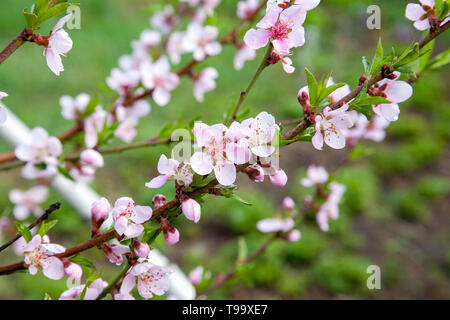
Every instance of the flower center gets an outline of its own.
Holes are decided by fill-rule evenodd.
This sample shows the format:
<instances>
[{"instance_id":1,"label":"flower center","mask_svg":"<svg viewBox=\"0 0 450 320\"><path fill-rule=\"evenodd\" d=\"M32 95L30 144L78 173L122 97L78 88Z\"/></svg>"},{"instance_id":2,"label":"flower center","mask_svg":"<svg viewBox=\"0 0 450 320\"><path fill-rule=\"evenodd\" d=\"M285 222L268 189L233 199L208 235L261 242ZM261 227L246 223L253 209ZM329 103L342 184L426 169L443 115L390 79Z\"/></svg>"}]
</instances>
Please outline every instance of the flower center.
<instances>
[{"instance_id":1,"label":"flower center","mask_svg":"<svg viewBox=\"0 0 450 320\"><path fill-rule=\"evenodd\" d=\"M288 25L284 24L278 23L270 29L272 38L279 40L285 38L287 38L289 33L291 32L291 28Z\"/></svg>"}]
</instances>

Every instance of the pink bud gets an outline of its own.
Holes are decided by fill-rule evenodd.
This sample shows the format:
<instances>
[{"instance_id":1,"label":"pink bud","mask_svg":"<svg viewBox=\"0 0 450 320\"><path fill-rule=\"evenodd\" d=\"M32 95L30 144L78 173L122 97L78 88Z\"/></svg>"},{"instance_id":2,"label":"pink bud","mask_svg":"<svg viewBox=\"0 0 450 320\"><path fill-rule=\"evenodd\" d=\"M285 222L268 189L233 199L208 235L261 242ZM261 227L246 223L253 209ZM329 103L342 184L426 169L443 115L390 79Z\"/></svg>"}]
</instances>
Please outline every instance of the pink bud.
<instances>
[{"instance_id":1,"label":"pink bud","mask_svg":"<svg viewBox=\"0 0 450 320\"><path fill-rule=\"evenodd\" d=\"M179 242L179 238L180 236L179 232L175 227L171 226L166 230L164 232L164 236L167 244L169 245L173 245Z\"/></svg>"},{"instance_id":2,"label":"pink bud","mask_svg":"<svg viewBox=\"0 0 450 320\"><path fill-rule=\"evenodd\" d=\"M150 249L147 243L142 241L134 240L132 244L132 246L136 255L141 258L146 258L148 255L150 251Z\"/></svg>"},{"instance_id":3,"label":"pink bud","mask_svg":"<svg viewBox=\"0 0 450 320\"><path fill-rule=\"evenodd\" d=\"M264 172L263 168L259 165L255 164L250 166L245 169L245 173L247 174L250 179L256 182L260 182L264 181Z\"/></svg>"},{"instance_id":4,"label":"pink bud","mask_svg":"<svg viewBox=\"0 0 450 320\"><path fill-rule=\"evenodd\" d=\"M273 174L269 176L269 178L272 184L278 187L283 187L286 185L288 178L285 172L280 168L275 168Z\"/></svg>"},{"instance_id":5,"label":"pink bud","mask_svg":"<svg viewBox=\"0 0 450 320\"><path fill-rule=\"evenodd\" d=\"M104 160L102 156L98 151L92 149L88 149L81 152L80 157L81 162L87 165L94 166L92 167L98 168L102 168L104 165Z\"/></svg>"},{"instance_id":6,"label":"pink bud","mask_svg":"<svg viewBox=\"0 0 450 320\"><path fill-rule=\"evenodd\" d=\"M157 209L165 205L166 203L166 197L164 195L160 194L157 194L153 197L152 202L154 209Z\"/></svg>"},{"instance_id":7,"label":"pink bud","mask_svg":"<svg viewBox=\"0 0 450 320\"><path fill-rule=\"evenodd\" d=\"M283 208L287 210L291 210L295 208L295 204L294 200L290 197L285 197L282 203Z\"/></svg>"},{"instance_id":8,"label":"pink bud","mask_svg":"<svg viewBox=\"0 0 450 320\"><path fill-rule=\"evenodd\" d=\"M70 279L75 280L80 280L82 276L83 272L81 266L68 260L66 260L63 262L64 266L64 272L66 276Z\"/></svg>"},{"instance_id":9,"label":"pink bud","mask_svg":"<svg viewBox=\"0 0 450 320\"><path fill-rule=\"evenodd\" d=\"M102 197L101 199L93 203L92 207L91 208L91 218L93 226L98 228L108 217L110 212L111 208L110 204L106 198Z\"/></svg>"},{"instance_id":10,"label":"pink bud","mask_svg":"<svg viewBox=\"0 0 450 320\"><path fill-rule=\"evenodd\" d=\"M197 285L202 281L203 276L203 272L204 270L202 266L198 266L189 273L189 280L190 280L192 284Z\"/></svg>"},{"instance_id":11,"label":"pink bud","mask_svg":"<svg viewBox=\"0 0 450 320\"><path fill-rule=\"evenodd\" d=\"M299 230L295 229L293 230L287 234L286 239L287 241L292 242L296 242L300 240L301 236L301 234Z\"/></svg>"},{"instance_id":12,"label":"pink bud","mask_svg":"<svg viewBox=\"0 0 450 320\"><path fill-rule=\"evenodd\" d=\"M201 214L201 207L198 202L190 198L186 197L182 202L181 208L182 212L188 220L190 220L196 223L200 220Z\"/></svg>"}]
</instances>

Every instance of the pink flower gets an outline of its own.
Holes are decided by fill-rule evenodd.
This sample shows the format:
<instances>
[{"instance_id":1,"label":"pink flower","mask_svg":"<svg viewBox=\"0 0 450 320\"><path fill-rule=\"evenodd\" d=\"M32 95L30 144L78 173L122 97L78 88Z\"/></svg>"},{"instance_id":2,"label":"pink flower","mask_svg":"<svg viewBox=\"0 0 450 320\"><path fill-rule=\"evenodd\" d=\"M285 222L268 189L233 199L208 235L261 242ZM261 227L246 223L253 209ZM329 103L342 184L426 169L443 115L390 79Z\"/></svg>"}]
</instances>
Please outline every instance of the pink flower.
<instances>
[{"instance_id":1,"label":"pink flower","mask_svg":"<svg viewBox=\"0 0 450 320\"><path fill-rule=\"evenodd\" d=\"M143 100L139 100L135 102L134 101L133 105L125 107L119 104L116 109L116 117L121 123L114 133L115 136L128 143L132 141L136 137L137 133L136 127L138 123L140 118L145 116L149 114L151 107L147 101ZM142 90L136 90L135 94L140 94Z\"/></svg>"},{"instance_id":2,"label":"pink flower","mask_svg":"<svg viewBox=\"0 0 450 320\"><path fill-rule=\"evenodd\" d=\"M196 123L193 130L197 145L201 150L194 153L190 160L191 166L193 171L200 175L205 175L209 174L214 170L215 175L219 183L225 186L228 186L233 184L236 178L236 169L234 163L228 159L225 153L226 149L226 144L224 138L224 133L226 129L225 125L220 124L209 126L202 123Z\"/></svg>"},{"instance_id":3,"label":"pink flower","mask_svg":"<svg viewBox=\"0 0 450 320\"><path fill-rule=\"evenodd\" d=\"M414 27L419 30L423 31L430 28L430 21L437 22L437 16L435 10L435 0L419 0L421 4L411 3L407 5L405 14L406 18L414 22ZM445 24L450 19L447 14L447 17L441 22L441 26Z\"/></svg>"},{"instance_id":4,"label":"pink flower","mask_svg":"<svg viewBox=\"0 0 450 320\"><path fill-rule=\"evenodd\" d=\"M301 6L292 6L284 10L275 3L273 2L268 2L267 7L266 14L262 20L255 26L259 29L251 29L244 35L244 42L251 48L256 50L260 48L265 47L270 39L274 47L275 53L282 55L288 55L291 48L301 46L305 43L304 30L302 26L306 17L306 10Z\"/></svg>"},{"instance_id":5,"label":"pink flower","mask_svg":"<svg viewBox=\"0 0 450 320\"><path fill-rule=\"evenodd\" d=\"M253 164L255 165L248 166L244 171L248 176L249 178L255 182L263 182L264 180L265 173L263 168L259 165L257 164Z\"/></svg>"},{"instance_id":6,"label":"pink flower","mask_svg":"<svg viewBox=\"0 0 450 320\"><path fill-rule=\"evenodd\" d=\"M149 245L145 242L136 240L134 240L132 244L132 246L136 255L140 258L146 258L148 255L150 251L150 249Z\"/></svg>"},{"instance_id":7,"label":"pink flower","mask_svg":"<svg viewBox=\"0 0 450 320\"><path fill-rule=\"evenodd\" d=\"M274 140L275 133L279 130L279 126L276 124L275 119L272 115L266 112L260 112L256 117L250 119L249 132L249 136L248 141L250 149L255 156L264 157L268 157L274 153L275 148L269 144Z\"/></svg>"},{"instance_id":8,"label":"pink flower","mask_svg":"<svg viewBox=\"0 0 450 320\"><path fill-rule=\"evenodd\" d=\"M118 294L114 294L113 299L116 300L135 300L135 298L129 293L121 294L123 293L116 293Z\"/></svg>"},{"instance_id":9,"label":"pink flower","mask_svg":"<svg viewBox=\"0 0 450 320\"><path fill-rule=\"evenodd\" d=\"M103 156L97 151L92 149L88 149L81 152L80 157L81 162L85 165L87 165L91 166L95 168L102 168L104 165L104 161Z\"/></svg>"},{"instance_id":10,"label":"pink flower","mask_svg":"<svg viewBox=\"0 0 450 320\"><path fill-rule=\"evenodd\" d=\"M118 265L122 264L123 260L123 255L125 254L129 254L130 250L128 246L122 245L120 244L118 240L114 239L110 241L111 242L100 244L100 248L106 255L110 262Z\"/></svg>"},{"instance_id":11,"label":"pink flower","mask_svg":"<svg viewBox=\"0 0 450 320\"><path fill-rule=\"evenodd\" d=\"M328 173L325 168L320 166L310 165L307 170L307 178L303 178L300 183L305 187L311 187L315 185L327 183L329 177Z\"/></svg>"},{"instance_id":12,"label":"pink flower","mask_svg":"<svg viewBox=\"0 0 450 320\"><path fill-rule=\"evenodd\" d=\"M126 95L130 90L134 88L139 84L140 80L140 74L137 70L131 69L124 71L118 68L113 68L111 72L110 76L106 78L106 82L108 86L112 89L117 91L121 95Z\"/></svg>"},{"instance_id":13,"label":"pink flower","mask_svg":"<svg viewBox=\"0 0 450 320\"><path fill-rule=\"evenodd\" d=\"M170 91L174 90L178 86L179 80L178 76L174 73L170 73L170 65L168 60L166 56L161 56L155 63L145 62L142 64L141 69L142 82L145 88L153 90L152 97L153 99L158 105L163 106L167 105L170 100Z\"/></svg>"},{"instance_id":14,"label":"pink flower","mask_svg":"<svg viewBox=\"0 0 450 320\"><path fill-rule=\"evenodd\" d=\"M104 221L109 217L109 214L111 210L111 207L109 202L106 198L102 197L101 199L96 201L92 204L91 211L91 218L93 226L97 228L99 228Z\"/></svg>"},{"instance_id":15,"label":"pink flower","mask_svg":"<svg viewBox=\"0 0 450 320\"><path fill-rule=\"evenodd\" d=\"M102 106L97 106L97 110L84 120L85 140L85 145L89 148L93 148L97 145L98 141L98 133L104 129L105 124L109 126L112 122L112 116L100 107Z\"/></svg>"},{"instance_id":16,"label":"pink flower","mask_svg":"<svg viewBox=\"0 0 450 320\"><path fill-rule=\"evenodd\" d=\"M84 300L95 300L108 285L108 283L104 281L100 278L98 278L89 285L85 292ZM60 295L59 300L78 300L84 290L85 285L75 287L71 288L65 291Z\"/></svg>"},{"instance_id":17,"label":"pink flower","mask_svg":"<svg viewBox=\"0 0 450 320\"><path fill-rule=\"evenodd\" d=\"M204 269L202 266L198 266L190 272L188 277L189 277L190 282L194 285L199 285L203 279Z\"/></svg>"},{"instance_id":18,"label":"pink flower","mask_svg":"<svg viewBox=\"0 0 450 320\"><path fill-rule=\"evenodd\" d=\"M166 197L164 195L160 194L156 194L153 198L152 201L152 203L155 209L157 209L165 205L166 203Z\"/></svg>"},{"instance_id":19,"label":"pink flower","mask_svg":"<svg viewBox=\"0 0 450 320\"><path fill-rule=\"evenodd\" d=\"M174 13L174 9L171 5L167 4L162 12L158 12L153 15L150 19L150 24L155 28L161 31L165 35L170 33L174 27L178 24L179 20L179 19Z\"/></svg>"},{"instance_id":20,"label":"pink flower","mask_svg":"<svg viewBox=\"0 0 450 320\"><path fill-rule=\"evenodd\" d=\"M61 55L63 55L72 49L73 43L67 32L63 29L62 29L66 22L69 21L73 14L69 14L59 20L51 31L48 40L48 45L44 50L44 56L46 57L47 63L52 72L59 76L60 72L64 71L64 67L62 63Z\"/></svg>"},{"instance_id":21,"label":"pink flower","mask_svg":"<svg viewBox=\"0 0 450 320\"><path fill-rule=\"evenodd\" d=\"M46 130L40 127L35 127L31 132L30 142L17 146L15 150L15 154L18 159L27 163L23 170L23 174L25 178L34 179L40 177L49 177L57 173L57 169L56 168L59 162L57 158L62 152L62 145L58 138L49 136ZM37 169L34 165L37 164L46 164L45 169Z\"/></svg>"},{"instance_id":22,"label":"pink flower","mask_svg":"<svg viewBox=\"0 0 450 320\"><path fill-rule=\"evenodd\" d=\"M347 112L348 108L347 104L336 110L332 110L328 107L325 107L320 115L315 115L315 128L316 132L312 139L313 146L318 150L322 150L324 141L329 146L335 149L341 149L345 147L346 143L342 130L349 128L353 125L351 118Z\"/></svg>"},{"instance_id":23,"label":"pink flower","mask_svg":"<svg viewBox=\"0 0 450 320\"><path fill-rule=\"evenodd\" d=\"M275 186L279 187L283 187L286 185L288 178L285 172L280 168L275 168L271 167L269 171L269 179L271 183Z\"/></svg>"},{"instance_id":24,"label":"pink flower","mask_svg":"<svg viewBox=\"0 0 450 320\"><path fill-rule=\"evenodd\" d=\"M173 32L168 39L166 47L167 52L171 60L174 64L178 64L181 59L181 55L186 52L185 51L183 43L185 36L186 36L184 32Z\"/></svg>"},{"instance_id":25,"label":"pink flower","mask_svg":"<svg viewBox=\"0 0 450 320\"><path fill-rule=\"evenodd\" d=\"M189 198L185 197L187 198L181 200L181 210L187 219L196 223L198 223L200 219L201 215L201 207L199 203L193 199Z\"/></svg>"},{"instance_id":26,"label":"pink flower","mask_svg":"<svg viewBox=\"0 0 450 320\"><path fill-rule=\"evenodd\" d=\"M82 93L73 98L67 95L62 96L59 101L62 108L61 112L63 117L68 120L78 119L85 111L90 101L90 97L87 93Z\"/></svg>"},{"instance_id":27,"label":"pink flower","mask_svg":"<svg viewBox=\"0 0 450 320\"><path fill-rule=\"evenodd\" d=\"M329 186L330 188L330 192L326 201L320 208L317 214L316 219L320 229L325 232L329 230L329 219L337 219L339 214L339 209L338 205L346 189L345 186L336 182L332 182Z\"/></svg>"},{"instance_id":28,"label":"pink flower","mask_svg":"<svg viewBox=\"0 0 450 320\"><path fill-rule=\"evenodd\" d=\"M191 173L189 164L184 163L180 165L178 161L173 159L169 159L163 154L160 158L158 164L158 171L161 175L153 179L149 182L145 184L146 187L151 188L159 188L163 186L167 182L170 180L175 180L179 184L188 185L192 182L193 178L193 174Z\"/></svg>"},{"instance_id":29,"label":"pink flower","mask_svg":"<svg viewBox=\"0 0 450 320\"><path fill-rule=\"evenodd\" d=\"M283 208L290 211L291 209L292 211L295 207L295 203L294 200L290 197L286 197L283 199L282 206Z\"/></svg>"},{"instance_id":30,"label":"pink flower","mask_svg":"<svg viewBox=\"0 0 450 320\"><path fill-rule=\"evenodd\" d=\"M14 215L16 219L21 220L26 219L31 212L37 217L42 214L42 210L39 205L40 204L45 201L48 196L48 187L40 185L42 186L37 186L25 191L14 189L9 193L9 198L11 202L15 204L14 211Z\"/></svg>"},{"instance_id":31,"label":"pink flower","mask_svg":"<svg viewBox=\"0 0 450 320\"><path fill-rule=\"evenodd\" d=\"M146 299L152 298L154 294L161 296L169 289L169 282L166 275L172 272L169 269L152 264L148 262L142 262L134 265L127 274L123 280L122 285L120 289L120 293L123 294L129 293L133 289L137 282L138 291L141 296Z\"/></svg>"},{"instance_id":32,"label":"pink flower","mask_svg":"<svg viewBox=\"0 0 450 320\"><path fill-rule=\"evenodd\" d=\"M183 43L185 51L192 52L195 60L200 61L204 60L208 56L213 56L221 53L222 47L220 43L216 41L218 34L218 29L213 26L203 26L196 23L192 23L188 26L185 38Z\"/></svg>"},{"instance_id":33,"label":"pink flower","mask_svg":"<svg viewBox=\"0 0 450 320\"><path fill-rule=\"evenodd\" d=\"M4 123L5 123L7 116L6 112L3 107L0 106L0 125ZM0 100L8 96L8 94L0 91Z\"/></svg>"},{"instance_id":34,"label":"pink flower","mask_svg":"<svg viewBox=\"0 0 450 320\"><path fill-rule=\"evenodd\" d=\"M290 242L296 242L300 240L301 236L301 232L299 230L295 229L291 231L290 231L286 237L286 240Z\"/></svg>"},{"instance_id":35,"label":"pink flower","mask_svg":"<svg viewBox=\"0 0 450 320\"><path fill-rule=\"evenodd\" d=\"M242 1L238 2L237 9L237 16L242 19L246 19L250 17L255 11L259 5L259 1L257 0L245 0L247 1Z\"/></svg>"},{"instance_id":36,"label":"pink flower","mask_svg":"<svg viewBox=\"0 0 450 320\"><path fill-rule=\"evenodd\" d=\"M27 243L23 249L25 255L24 262L27 264L30 274L35 275L39 269L42 269L44 275L53 280L60 280L64 275L64 267L61 260L52 256L56 254L63 253L66 249L62 246L57 244L45 243L44 242L40 235L35 235L30 242Z\"/></svg>"},{"instance_id":37,"label":"pink flower","mask_svg":"<svg viewBox=\"0 0 450 320\"><path fill-rule=\"evenodd\" d=\"M243 67L245 62L248 61L255 59L256 55L256 51L248 46L244 43L242 45L237 52L234 58L234 66L236 70L241 70Z\"/></svg>"},{"instance_id":38,"label":"pink flower","mask_svg":"<svg viewBox=\"0 0 450 320\"><path fill-rule=\"evenodd\" d=\"M343 131L347 141L353 145L357 144L362 138L372 140L376 142L380 142L385 139L386 134L385 130L389 125L390 122L381 117L377 115L373 116L369 122L365 115L357 113L356 111L352 111L352 115L354 119L355 125L353 128Z\"/></svg>"},{"instance_id":39,"label":"pink flower","mask_svg":"<svg viewBox=\"0 0 450 320\"><path fill-rule=\"evenodd\" d=\"M63 261L64 271L65 274L69 279L76 280L76 281L81 279L83 272L81 266L66 259L66 260Z\"/></svg>"},{"instance_id":40,"label":"pink flower","mask_svg":"<svg viewBox=\"0 0 450 320\"><path fill-rule=\"evenodd\" d=\"M134 238L139 236L144 230L144 227L140 224L145 222L151 218L152 214L152 208L145 206L135 206L134 200L128 197L123 197L118 199L115 203L112 213L113 218L115 223L114 227L116 231L119 235L124 235L129 238Z\"/></svg>"},{"instance_id":41,"label":"pink flower","mask_svg":"<svg viewBox=\"0 0 450 320\"><path fill-rule=\"evenodd\" d=\"M385 98L391 102L391 104L381 104L373 106L373 111L378 115L391 122L393 121L397 121L400 111L398 104L407 100L412 96L413 90L410 84L404 81L400 81L396 80L401 75L397 72L394 72L396 79L384 79L375 84L369 88L368 93L373 96L380 96Z\"/></svg>"},{"instance_id":42,"label":"pink flower","mask_svg":"<svg viewBox=\"0 0 450 320\"><path fill-rule=\"evenodd\" d=\"M134 51L141 51L147 55L150 50L150 49L159 44L161 40L161 35L159 32L152 30L145 30L140 33L140 38L141 39L132 41L131 45Z\"/></svg>"},{"instance_id":43,"label":"pink flower","mask_svg":"<svg viewBox=\"0 0 450 320\"><path fill-rule=\"evenodd\" d=\"M167 244L171 246L172 245L174 245L179 242L180 235L178 229L172 226L171 226L165 230L164 231L164 237Z\"/></svg>"},{"instance_id":44,"label":"pink flower","mask_svg":"<svg viewBox=\"0 0 450 320\"><path fill-rule=\"evenodd\" d=\"M280 218L269 218L261 220L257 223L257 229L261 232L265 233L280 232L286 232L292 229L294 225L294 220L291 218L282 219Z\"/></svg>"},{"instance_id":45,"label":"pink flower","mask_svg":"<svg viewBox=\"0 0 450 320\"><path fill-rule=\"evenodd\" d=\"M197 100L197 101L202 102L204 101L204 94L207 92L214 90L216 88L216 84L215 79L219 76L218 72L215 68L209 67L202 70L202 71L195 80L194 87L194 95Z\"/></svg>"},{"instance_id":46,"label":"pink flower","mask_svg":"<svg viewBox=\"0 0 450 320\"><path fill-rule=\"evenodd\" d=\"M298 5L303 7L304 9L308 11L313 9L319 5L320 4L320 0L295 0L294 5ZM279 1L280 3L280 0Z\"/></svg>"}]
</instances>

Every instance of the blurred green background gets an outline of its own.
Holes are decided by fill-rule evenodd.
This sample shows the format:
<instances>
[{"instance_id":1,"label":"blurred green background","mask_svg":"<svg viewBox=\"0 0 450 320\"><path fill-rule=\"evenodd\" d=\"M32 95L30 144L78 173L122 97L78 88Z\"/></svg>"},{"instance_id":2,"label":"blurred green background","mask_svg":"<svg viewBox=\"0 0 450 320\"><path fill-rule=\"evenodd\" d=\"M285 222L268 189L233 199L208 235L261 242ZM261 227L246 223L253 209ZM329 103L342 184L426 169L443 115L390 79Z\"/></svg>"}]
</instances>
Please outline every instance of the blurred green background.
<instances>
[{"instance_id":1,"label":"blurred green background","mask_svg":"<svg viewBox=\"0 0 450 320\"><path fill-rule=\"evenodd\" d=\"M450 155L449 142L450 132L449 67L437 73L424 75L415 86L413 98L402 104L400 120L389 126L387 139L381 144L365 143L371 154L341 171L336 179L348 187L338 221L332 221L330 233L322 233L312 220L301 225L302 240L295 244L278 242L263 256L241 270L236 278L214 293L211 298L247 299L340 298L400 299L409 298L450 298L450 237L449 233ZM27 43L0 66L0 90L10 94L4 101L29 127L42 126L55 135L71 127L72 123L63 119L60 114L59 97L65 94L75 95L81 92L100 95L104 108L110 108L112 99L104 81L120 56L131 52L130 41L138 38L141 31L149 26L149 17L165 1L139 0L81 1L82 29L68 31L75 45L64 62L65 70L58 79L47 67L40 48ZM303 67L307 67L317 75L333 71L334 80L355 86L362 72L361 55L372 56L380 35L386 48L394 45L399 51L421 35L403 15L407 1L379 1L327 0L309 14L305 24L307 45L296 50L293 58L297 71L291 75L285 74L280 65L273 66L264 72L246 102L255 115L262 110L271 112L280 120L301 116L296 96L298 89L305 85ZM267 238L256 230L255 224L259 219L272 216L280 207L283 197L290 195L300 205L302 196L310 192L300 186L299 181L310 163L324 165L331 171L346 157L346 151L326 150L318 153L309 143L297 143L283 150L280 166L288 172L289 182L285 189L277 189L266 182L259 184L250 183L246 177L239 176L240 196L253 204L250 208L232 199L209 198L203 207L201 222L196 226L180 216L176 225L181 231L181 242L169 248L161 237L155 244L187 273L197 265L204 265L213 275L230 269L236 260L239 238L244 237L249 253ZM233 70L231 63L236 50L228 45L222 53L202 64L216 67L220 74L215 91L206 95L205 103L199 103L192 97L192 82L184 78L168 106L161 108L153 104L151 114L140 121L138 141L157 135L164 122L176 121L182 113L189 119L199 115L207 123L217 123L247 83L258 64L258 60L247 63L242 71ZM140 204L149 204L155 192L143 187L156 173L156 164L161 153L170 154L167 146L133 151L117 156L106 156L106 167L98 171L93 188L112 202L119 196L131 196ZM17 274L0 278L0 299L42 299L47 291L55 299L66 287L65 281L52 281L40 276ZM65 204L54 217L60 221L50 234L53 241L69 247L87 239L90 232L89 222L84 221ZM31 1L3 0L0 5L0 47L4 46L24 27L22 8L31 6ZM20 177L20 169L0 174L0 208L5 216L11 213L12 206L8 199L8 191L14 187L27 188L33 185ZM215 19L222 35L235 25L236 1L226 0L217 9ZM119 270L105 260L102 252L92 249L86 253L103 271L102 277L109 282ZM367 6L378 4L382 11L382 30L369 30L365 27ZM368 290L366 268L373 264L381 266L382 290ZM436 53L448 48L450 38L448 31L436 44ZM19 259L9 251L0 255L0 264L15 262ZM167 185L162 192L169 198L173 196L172 185ZM44 25L43 34L52 28L56 18ZM60 199L53 192L44 206ZM0 152L9 151L10 147L0 141Z\"/></svg>"}]
</instances>

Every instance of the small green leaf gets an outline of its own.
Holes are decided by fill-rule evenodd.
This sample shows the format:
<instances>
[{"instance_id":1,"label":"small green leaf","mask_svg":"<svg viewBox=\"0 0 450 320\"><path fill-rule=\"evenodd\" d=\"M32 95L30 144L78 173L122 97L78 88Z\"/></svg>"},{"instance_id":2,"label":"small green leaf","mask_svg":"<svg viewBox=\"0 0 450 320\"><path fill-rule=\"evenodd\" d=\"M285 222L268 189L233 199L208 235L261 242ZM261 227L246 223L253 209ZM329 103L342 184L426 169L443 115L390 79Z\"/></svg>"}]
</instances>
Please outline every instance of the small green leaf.
<instances>
[{"instance_id":1,"label":"small green leaf","mask_svg":"<svg viewBox=\"0 0 450 320\"><path fill-rule=\"evenodd\" d=\"M378 73L385 61L384 56L384 52L383 50L381 38L380 38L378 42L377 48L374 56L372 61L370 70L369 75L372 76Z\"/></svg>"},{"instance_id":2,"label":"small green leaf","mask_svg":"<svg viewBox=\"0 0 450 320\"><path fill-rule=\"evenodd\" d=\"M74 180L73 178L67 170L67 169L60 165L59 164L58 169L59 173L61 174L68 179L73 181Z\"/></svg>"},{"instance_id":3,"label":"small green leaf","mask_svg":"<svg viewBox=\"0 0 450 320\"><path fill-rule=\"evenodd\" d=\"M38 233L41 237L48 233L48 231L52 228L57 224L58 220L54 219L55 220L45 221L42 222L40 227Z\"/></svg>"},{"instance_id":4,"label":"small green leaf","mask_svg":"<svg viewBox=\"0 0 450 320\"><path fill-rule=\"evenodd\" d=\"M307 81L310 99L310 102L312 106L316 106L318 95L318 91L319 87L316 79L312 73L306 68L305 69L306 77Z\"/></svg>"},{"instance_id":5,"label":"small green leaf","mask_svg":"<svg viewBox=\"0 0 450 320\"><path fill-rule=\"evenodd\" d=\"M424 70L436 70L450 63L450 49L447 49L447 50L438 55L429 61L426 66Z\"/></svg>"},{"instance_id":6,"label":"small green leaf","mask_svg":"<svg viewBox=\"0 0 450 320\"><path fill-rule=\"evenodd\" d=\"M33 13L31 13L27 11L29 9L25 8L22 13L23 13L24 16L26 21L26 25L27 29L31 30L35 30L37 27L37 23L38 17Z\"/></svg>"},{"instance_id":7,"label":"small green leaf","mask_svg":"<svg viewBox=\"0 0 450 320\"><path fill-rule=\"evenodd\" d=\"M33 12L35 15L39 16L45 12L48 8L49 4L49 0L36 0L34 5Z\"/></svg>"},{"instance_id":8,"label":"small green leaf","mask_svg":"<svg viewBox=\"0 0 450 320\"><path fill-rule=\"evenodd\" d=\"M371 64L365 56L362 57L362 61L364 68L364 73L367 75L371 74L370 73L371 68Z\"/></svg>"},{"instance_id":9,"label":"small green leaf","mask_svg":"<svg viewBox=\"0 0 450 320\"><path fill-rule=\"evenodd\" d=\"M63 2L56 5L52 7L43 13L39 16L37 21L37 25L39 25L49 19L63 12L67 11L67 8L71 6L77 6L80 4Z\"/></svg>"},{"instance_id":10,"label":"small green leaf","mask_svg":"<svg viewBox=\"0 0 450 320\"><path fill-rule=\"evenodd\" d=\"M24 225L19 221L15 221L15 226L20 235L22 235L22 236L26 241L27 242L31 241L33 237L29 229L29 228Z\"/></svg>"},{"instance_id":11,"label":"small green leaf","mask_svg":"<svg viewBox=\"0 0 450 320\"><path fill-rule=\"evenodd\" d=\"M235 193L231 195L233 196L232 197L245 205L250 206L254 205L253 204L249 202L246 201L239 196Z\"/></svg>"}]
</instances>

